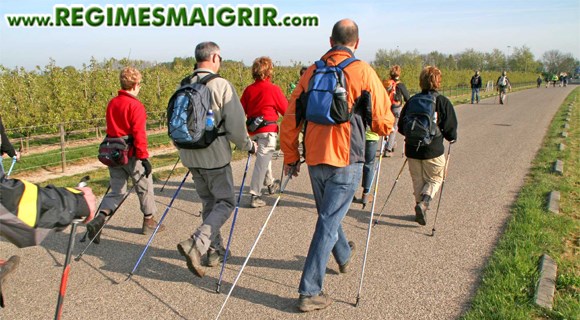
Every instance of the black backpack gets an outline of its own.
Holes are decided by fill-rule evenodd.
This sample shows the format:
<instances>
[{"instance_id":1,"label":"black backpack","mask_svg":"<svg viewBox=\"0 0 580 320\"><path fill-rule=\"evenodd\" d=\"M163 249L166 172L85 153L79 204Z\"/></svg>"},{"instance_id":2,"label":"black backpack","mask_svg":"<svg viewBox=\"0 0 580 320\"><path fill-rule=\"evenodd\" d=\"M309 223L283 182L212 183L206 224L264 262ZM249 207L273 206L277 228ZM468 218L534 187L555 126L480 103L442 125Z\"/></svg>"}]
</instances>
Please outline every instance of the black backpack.
<instances>
[{"instance_id":1,"label":"black backpack","mask_svg":"<svg viewBox=\"0 0 580 320\"><path fill-rule=\"evenodd\" d=\"M204 77L197 82L191 84L191 79L196 75L194 74L182 80L181 86L172 96L169 101L167 109L167 115L168 133L173 142L178 148L189 149L200 149L208 147L212 142L220 136L225 135L225 133L217 133L223 122L223 118L220 123L211 130L206 130L207 112L211 109L212 101L211 93L205 84L214 79L220 77L218 74L210 74Z\"/></svg>"},{"instance_id":2,"label":"black backpack","mask_svg":"<svg viewBox=\"0 0 580 320\"><path fill-rule=\"evenodd\" d=\"M437 122L436 103L437 93L432 93L430 92L426 94L420 93L413 96L405 105L405 115L402 120L402 130L406 144L416 147L418 151L419 147L430 145L434 138L441 135Z\"/></svg>"}]
</instances>

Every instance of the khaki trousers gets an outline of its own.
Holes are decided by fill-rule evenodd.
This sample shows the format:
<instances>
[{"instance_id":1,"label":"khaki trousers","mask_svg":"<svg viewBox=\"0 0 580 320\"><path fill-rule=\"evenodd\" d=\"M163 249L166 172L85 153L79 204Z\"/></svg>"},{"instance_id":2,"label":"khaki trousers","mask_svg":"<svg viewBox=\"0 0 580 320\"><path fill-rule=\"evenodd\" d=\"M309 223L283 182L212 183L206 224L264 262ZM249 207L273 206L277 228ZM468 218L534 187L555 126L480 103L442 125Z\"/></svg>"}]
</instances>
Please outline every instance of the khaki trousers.
<instances>
[{"instance_id":1,"label":"khaki trousers","mask_svg":"<svg viewBox=\"0 0 580 320\"><path fill-rule=\"evenodd\" d=\"M415 200L417 202L421 201L423 195L428 195L433 199L441 186L444 177L445 157L444 154L440 156L432 159L421 160L408 158L409 168L413 184Z\"/></svg>"},{"instance_id":2,"label":"khaki trousers","mask_svg":"<svg viewBox=\"0 0 580 320\"><path fill-rule=\"evenodd\" d=\"M264 186L269 186L274 182L274 178L272 174L271 163L272 157L276 149L277 139L277 133L273 132L269 132L267 133L260 133L253 136L252 139L257 142L258 146L256 154L256 159L250 185L250 194L257 196L263 195L261 191Z\"/></svg>"},{"instance_id":3,"label":"khaki trousers","mask_svg":"<svg viewBox=\"0 0 580 320\"><path fill-rule=\"evenodd\" d=\"M127 181L130 177L135 185L135 190L139 200L141 212L146 216L153 215L156 213L156 208L154 194L154 189L152 175L139 179L145 170L140 161L134 157L130 157L127 165L113 168L109 168L111 191L105 195L102 201L101 210L105 210L110 212L115 211L121 201L126 194L127 190Z\"/></svg>"}]
</instances>

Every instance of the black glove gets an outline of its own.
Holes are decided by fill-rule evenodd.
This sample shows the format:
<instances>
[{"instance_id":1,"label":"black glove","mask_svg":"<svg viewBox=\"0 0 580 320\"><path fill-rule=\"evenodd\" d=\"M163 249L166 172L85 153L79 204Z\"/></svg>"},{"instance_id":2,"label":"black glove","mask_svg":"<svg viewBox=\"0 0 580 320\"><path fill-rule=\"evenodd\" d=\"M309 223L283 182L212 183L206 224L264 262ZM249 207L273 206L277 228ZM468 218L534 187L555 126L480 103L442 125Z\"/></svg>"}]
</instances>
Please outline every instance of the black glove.
<instances>
[{"instance_id":1,"label":"black glove","mask_svg":"<svg viewBox=\"0 0 580 320\"><path fill-rule=\"evenodd\" d=\"M152 171L152 167L148 159L143 159L141 160L142 166L143 166L145 170L144 174L146 178L148 178Z\"/></svg>"}]
</instances>

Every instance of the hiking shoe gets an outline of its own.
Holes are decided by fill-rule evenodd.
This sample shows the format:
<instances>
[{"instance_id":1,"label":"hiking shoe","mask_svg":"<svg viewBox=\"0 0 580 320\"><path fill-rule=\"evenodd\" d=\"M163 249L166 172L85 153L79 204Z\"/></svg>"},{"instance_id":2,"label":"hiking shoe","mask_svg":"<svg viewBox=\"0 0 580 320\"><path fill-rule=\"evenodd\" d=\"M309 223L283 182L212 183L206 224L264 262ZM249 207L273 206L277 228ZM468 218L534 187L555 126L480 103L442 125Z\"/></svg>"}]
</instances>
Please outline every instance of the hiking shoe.
<instances>
[{"instance_id":1,"label":"hiking shoe","mask_svg":"<svg viewBox=\"0 0 580 320\"><path fill-rule=\"evenodd\" d=\"M262 207L266 205L265 201L262 200L261 197L253 195L252 196L251 202L250 206L253 208L257 208Z\"/></svg>"},{"instance_id":2,"label":"hiking shoe","mask_svg":"<svg viewBox=\"0 0 580 320\"><path fill-rule=\"evenodd\" d=\"M280 189L280 183L281 183L279 179L276 179L272 184L267 187L270 195L277 193Z\"/></svg>"},{"instance_id":3,"label":"hiking shoe","mask_svg":"<svg viewBox=\"0 0 580 320\"><path fill-rule=\"evenodd\" d=\"M3 283L8 275L14 271L18 266L20 262L20 257L15 255L13 256L12 256L6 261L0 265L0 307L3 308L5 307L2 293L2 289Z\"/></svg>"},{"instance_id":4,"label":"hiking shoe","mask_svg":"<svg viewBox=\"0 0 580 320\"><path fill-rule=\"evenodd\" d=\"M205 275L205 270L201 264L201 254L196 247L193 239L190 238L186 240L181 242L177 246L179 253L186 258L187 266L190 271L195 275L201 278Z\"/></svg>"},{"instance_id":5,"label":"hiking shoe","mask_svg":"<svg viewBox=\"0 0 580 320\"><path fill-rule=\"evenodd\" d=\"M96 244L99 244L102 231L99 234L99 230L101 230L105 224L106 216L103 212L100 212L95 218L86 225L88 239L91 240L94 238L93 242Z\"/></svg>"},{"instance_id":6,"label":"hiking shoe","mask_svg":"<svg viewBox=\"0 0 580 320\"><path fill-rule=\"evenodd\" d=\"M423 226L426 225L426 214L427 208L424 202L420 201L422 202L417 203L415 207L415 221L419 224Z\"/></svg>"},{"instance_id":7,"label":"hiking shoe","mask_svg":"<svg viewBox=\"0 0 580 320\"><path fill-rule=\"evenodd\" d=\"M304 312L308 312L316 310L324 309L331 305L333 301L329 296L322 292L318 295L314 296L310 296L300 295L299 298L299 303L298 307L300 311Z\"/></svg>"},{"instance_id":8,"label":"hiking shoe","mask_svg":"<svg viewBox=\"0 0 580 320\"><path fill-rule=\"evenodd\" d=\"M372 194L368 193L363 193L362 195L361 202L363 205L364 206L370 202L372 202L373 196Z\"/></svg>"},{"instance_id":9,"label":"hiking shoe","mask_svg":"<svg viewBox=\"0 0 580 320\"><path fill-rule=\"evenodd\" d=\"M207 252L206 265L209 267L215 267L217 266L224 261L225 249L218 249L218 250L210 248ZM228 260L231 256L231 251L229 251L227 256Z\"/></svg>"},{"instance_id":10,"label":"hiking shoe","mask_svg":"<svg viewBox=\"0 0 580 320\"><path fill-rule=\"evenodd\" d=\"M339 269L340 273L348 273L349 271L349 265L352 258L356 249L355 243L353 241L349 241L348 243L350 248L351 248L351 253L349 258L343 265L339 265Z\"/></svg>"},{"instance_id":11,"label":"hiking shoe","mask_svg":"<svg viewBox=\"0 0 580 320\"><path fill-rule=\"evenodd\" d=\"M142 234L147 235L148 235L152 234L157 226L158 222L153 218L144 218L143 221L142 230ZM158 231L159 232L166 230L164 225L160 225Z\"/></svg>"}]
</instances>

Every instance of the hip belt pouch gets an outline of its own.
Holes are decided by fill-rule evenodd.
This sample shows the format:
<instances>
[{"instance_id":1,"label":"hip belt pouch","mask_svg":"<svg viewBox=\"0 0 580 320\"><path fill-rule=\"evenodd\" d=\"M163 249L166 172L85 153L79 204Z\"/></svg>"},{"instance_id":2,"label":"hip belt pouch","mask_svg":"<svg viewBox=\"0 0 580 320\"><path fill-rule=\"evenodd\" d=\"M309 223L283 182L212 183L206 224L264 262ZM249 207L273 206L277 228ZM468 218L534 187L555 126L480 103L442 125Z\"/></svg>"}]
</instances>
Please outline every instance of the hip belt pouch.
<instances>
[{"instance_id":1,"label":"hip belt pouch","mask_svg":"<svg viewBox=\"0 0 580 320\"><path fill-rule=\"evenodd\" d=\"M115 167L122 166L127 164L129 159L128 152L129 154L129 145L125 139L125 137L105 137L105 138L99 147L98 156L99 161L109 167Z\"/></svg>"}]
</instances>

